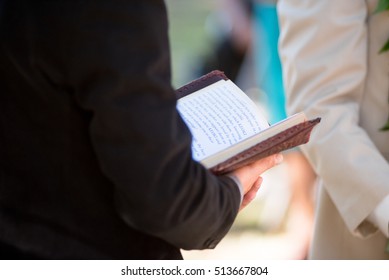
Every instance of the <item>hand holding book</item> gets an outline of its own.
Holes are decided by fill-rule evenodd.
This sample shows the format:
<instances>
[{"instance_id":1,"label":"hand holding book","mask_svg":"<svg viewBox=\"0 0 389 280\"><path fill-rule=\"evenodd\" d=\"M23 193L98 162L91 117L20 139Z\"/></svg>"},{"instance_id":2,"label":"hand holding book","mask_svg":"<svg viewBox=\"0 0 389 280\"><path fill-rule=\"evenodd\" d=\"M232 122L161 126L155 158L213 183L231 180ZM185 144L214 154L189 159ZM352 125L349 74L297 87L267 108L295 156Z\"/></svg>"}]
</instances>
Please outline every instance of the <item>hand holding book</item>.
<instances>
[{"instance_id":1,"label":"hand holding book","mask_svg":"<svg viewBox=\"0 0 389 280\"><path fill-rule=\"evenodd\" d=\"M257 191L258 191L263 180L261 176L264 172L273 167L281 163L284 157L280 154L276 154L254 162L248 165L246 165L231 172L230 175L236 177L240 182L242 186L244 194L240 210L241 210L247 205L255 198Z\"/></svg>"},{"instance_id":2,"label":"hand holding book","mask_svg":"<svg viewBox=\"0 0 389 280\"><path fill-rule=\"evenodd\" d=\"M312 130L320 121L320 117L313 120L307 120L304 113L299 113L273 125L269 125L263 114L251 99L220 71L214 71L180 88L176 92L178 97L177 108L179 112L191 131L193 136L192 150L194 159L199 161L216 174L224 174L268 156L272 155L308 142Z\"/></svg>"}]
</instances>

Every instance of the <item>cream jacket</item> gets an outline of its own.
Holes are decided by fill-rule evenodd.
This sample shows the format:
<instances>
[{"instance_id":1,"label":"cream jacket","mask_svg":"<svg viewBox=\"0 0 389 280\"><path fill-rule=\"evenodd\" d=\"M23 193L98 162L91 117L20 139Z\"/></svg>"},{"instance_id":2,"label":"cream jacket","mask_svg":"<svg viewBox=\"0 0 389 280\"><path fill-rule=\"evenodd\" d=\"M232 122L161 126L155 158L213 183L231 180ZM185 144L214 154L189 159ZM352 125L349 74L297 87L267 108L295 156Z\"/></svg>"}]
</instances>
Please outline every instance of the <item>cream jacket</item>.
<instances>
[{"instance_id":1,"label":"cream jacket","mask_svg":"<svg viewBox=\"0 0 389 280\"><path fill-rule=\"evenodd\" d=\"M277 7L279 15L281 31L279 45L287 103L288 113L305 111L308 117L322 117L322 122L313 132L310 143L301 147L321 180L317 201L317 211L314 237L310 258L315 259L389 259L389 254L384 252L386 238L367 218L377 206L389 193L389 132L378 131L385 123L389 114L389 53L377 54L389 36L389 12L373 14L378 0L280 0Z\"/></svg>"}]
</instances>

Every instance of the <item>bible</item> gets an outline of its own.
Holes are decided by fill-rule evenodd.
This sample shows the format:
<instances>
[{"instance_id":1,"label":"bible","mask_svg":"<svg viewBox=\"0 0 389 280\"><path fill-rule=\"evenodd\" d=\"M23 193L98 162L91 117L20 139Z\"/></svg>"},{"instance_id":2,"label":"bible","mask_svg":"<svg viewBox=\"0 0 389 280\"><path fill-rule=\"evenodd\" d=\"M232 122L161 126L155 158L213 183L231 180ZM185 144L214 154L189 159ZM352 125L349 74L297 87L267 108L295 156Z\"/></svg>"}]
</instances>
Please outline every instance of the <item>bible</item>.
<instances>
[{"instance_id":1,"label":"bible","mask_svg":"<svg viewBox=\"0 0 389 280\"><path fill-rule=\"evenodd\" d=\"M188 127L192 134L192 155L195 160L200 162L214 174L221 175L270 155L281 152L308 142L313 129L320 121L320 117L308 121L303 111L291 116L277 123L270 125L260 109L241 89L225 76L223 72L215 70L181 87L176 90L177 100L177 110Z\"/></svg>"}]
</instances>

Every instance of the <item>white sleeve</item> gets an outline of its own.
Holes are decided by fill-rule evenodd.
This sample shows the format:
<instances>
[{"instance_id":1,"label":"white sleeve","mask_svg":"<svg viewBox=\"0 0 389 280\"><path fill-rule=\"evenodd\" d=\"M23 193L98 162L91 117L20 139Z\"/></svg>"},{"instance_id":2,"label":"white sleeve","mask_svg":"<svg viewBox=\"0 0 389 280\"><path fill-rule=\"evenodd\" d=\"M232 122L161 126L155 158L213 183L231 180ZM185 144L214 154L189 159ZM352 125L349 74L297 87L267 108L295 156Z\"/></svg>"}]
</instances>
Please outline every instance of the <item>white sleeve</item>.
<instances>
[{"instance_id":1,"label":"white sleeve","mask_svg":"<svg viewBox=\"0 0 389 280\"><path fill-rule=\"evenodd\" d=\"M389 195L384 198L384 199L375 209L370 215L369 214L368 220L377 226L388 239L389 237Z\"/></svg>"}]
</instances>

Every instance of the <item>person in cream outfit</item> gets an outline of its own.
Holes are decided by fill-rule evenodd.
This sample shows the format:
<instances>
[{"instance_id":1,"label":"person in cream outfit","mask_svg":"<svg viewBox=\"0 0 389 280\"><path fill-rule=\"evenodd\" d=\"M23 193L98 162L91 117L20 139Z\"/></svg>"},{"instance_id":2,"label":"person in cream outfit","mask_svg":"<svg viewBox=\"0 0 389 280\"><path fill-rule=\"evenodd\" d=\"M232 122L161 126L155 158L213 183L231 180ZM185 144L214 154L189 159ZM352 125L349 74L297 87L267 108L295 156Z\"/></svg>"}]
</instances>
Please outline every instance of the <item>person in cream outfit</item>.
<instances>
[{"instance_id":1,"label":"person in cream outfit","mask_svg":"<svg viewBox=\"0 0 389 280\"><path fill-rule=\"evenodd\" d=\"M305 111L308 117L322 117L322 123L312 134L310 143L301 148L321 180L321 185L318 192L314 237L309 259L389 259L389 254L385 250L388 240L389 202L389 131L381 131L389 116L389 52L378 53L389 37L389 12L374 13L378 0L344 0L340 1L328 0L324 1L308 0L280 0L277 7L281 29L279 47L283 69L284 83L287 99L287 107L290 114L300 111Z\"/></svg>"}]
</instances>

